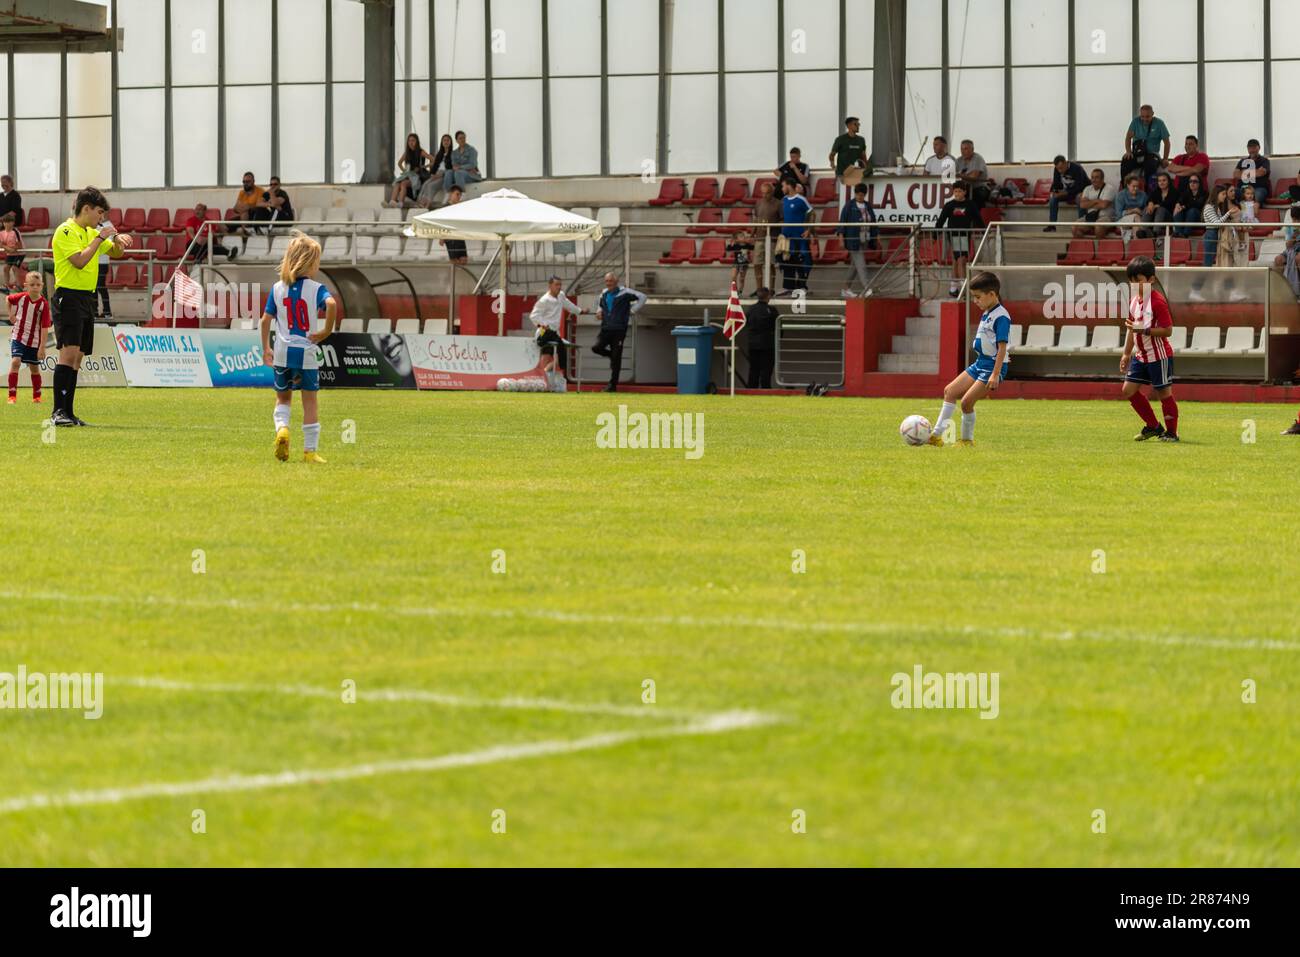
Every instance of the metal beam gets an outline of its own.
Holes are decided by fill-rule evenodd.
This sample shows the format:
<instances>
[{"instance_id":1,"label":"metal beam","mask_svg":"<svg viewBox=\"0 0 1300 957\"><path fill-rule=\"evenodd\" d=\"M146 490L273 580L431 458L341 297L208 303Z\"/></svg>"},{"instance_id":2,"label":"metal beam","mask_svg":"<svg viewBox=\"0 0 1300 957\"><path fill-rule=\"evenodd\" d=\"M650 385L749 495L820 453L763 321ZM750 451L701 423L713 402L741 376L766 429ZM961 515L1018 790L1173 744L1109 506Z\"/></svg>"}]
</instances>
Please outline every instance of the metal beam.
<instances>
[{"instance_id":1,"label":"metal beam","mask_svg":"<svg viewBox=\"0 0 1300 957\"><path fill-rule=\"evenodd\" d=\"M270 156L271 170L269 175L279 175L280 163L280 150L279 141L281 128L279 102L279 51L278 0L271 0L270 20L271 30L271 119Z\"/></svg>"},{"instance_id":2,"label":"metal beam","mask_svg":"<svg viewBox=\"0 0 1300 957\"><path fill-rule=\"evenodd\" d=\"M227 182L226 173L226 154L227 148L226 125L227 106L226 102L225 43L226 22L225 15L225 0L218 0L217 75L217 172L216 177L217 183L223 185ZM114 83L114 92L116 97L117 78L115 74ZM116 116L116 102L113 110Z\"/></svg>"},{"instance_id":3,"label":"metal beam","mask_svg":"<svg viewBox=\"0 0 1300 957\"><path fill-rule=\"evenodd\" d=\"M1077 135L1076 131L1077 109L1076 57L1075 48L1076 39L1075 16L1075 0L1067 0L1067 129L1067 156L1073 161L1077 159ZM1007 157L1009 161L1013 158Z\"/></svg>"},{"instance_id":4,"label":"metal beam","mask_svg":"<svg viewBox=\"0 0 1300 957\"><path fill-rule=\"evenodd\" d=\"M893 166L897 157L904 154L902 128L906 105L904 97L906 78L906 0L875 0L871 153L877 166Z\"/></svg>"},{"instance_id":5,"label":"metal beam","mask_svg":"<svg viewBox=\"0 0 1300 957\"><path fill-rule=\"evenodd\" d=\"M774 169L784 164L788 149L787 138L785 76L785 27L784 2L778 0L776 21L777 57L777 128L778 139Z\"/></svg>"},{"instance_id":6,"label":"metal beam","mask_svg":"<svg viewBox=\"0 0 1300 957\"><path fill-rule=\"evenodd\" d=\"M609 159L609 105L608 60L608 0L601 0L600 17L600 101L601 105L600 160L601 175L605 176L609 175L610 164ZM660 159L658 171L662 171L662 159ZM659 151L662 158L663 151L661 142Z\"/></svg>"},{"instance_id":7,"label":"metal beam","mask_svg":"<svg viewBox=\"0 0 1300 957\"><path fill-rule=\"evenodd\" d=\"M120 188L121 182L120 134L119 59L119 47L115 45L110 51L111 113L110 121L111 155L111 189ZM111 18L114 25L118 22L118 0L111 0ZM121 31L114 29L115 33L120 41ZM12 93L12 77L9 85ZM218 34L222 33L219 27Z\"/></svg>"},{"instance_id":8,"label":"metal beam","mask_svg":"<svg viewBox=\"0 0 1300 957\"><path fill-rule=\"evenodd\" d=\"M173 0L164 0L164 38L163 43L164 51L164 147L165 151L164 162L164 187L171 188L174 184L173 153L174 127L172 111L173 102L172 79L171 7Z\"/></svg>"},{"instance_id":9,"label":"metal beam","mask_svg":"<svg viewBox=\"0 0 1300 957\"><path fill-rule=\"evenodd\" d=\"M717 167L721 170L728 170L726 124L727 124L725 54L725 0L717 0L716 13L717 35Z\"/></svg>"},{"instance_id":10,"label":"metal beam","mask_svg":"<svg viewBox=\"0 0 1300 957\"><path fill-rule=\"evenodd\" d=\"M364 110L365 163L361 182L389 184L395 167L394 146L395 51L395 12L391 4L367 3L364 14L364 37L366 73L364 84Z\"/></svg>"},{"instance_id":11,"label":"metal beam","mask_svg":"<svg viewBox=\"0 0 1300 957\"><path fill-rule=\"evenodd\" d=\"M485 108L484 155L486 159L481 170L486 180L495 179L495 131L493 49L492 40L492 19L491 0L484 0L485 87Z\"/></svg>"}]
</instances>

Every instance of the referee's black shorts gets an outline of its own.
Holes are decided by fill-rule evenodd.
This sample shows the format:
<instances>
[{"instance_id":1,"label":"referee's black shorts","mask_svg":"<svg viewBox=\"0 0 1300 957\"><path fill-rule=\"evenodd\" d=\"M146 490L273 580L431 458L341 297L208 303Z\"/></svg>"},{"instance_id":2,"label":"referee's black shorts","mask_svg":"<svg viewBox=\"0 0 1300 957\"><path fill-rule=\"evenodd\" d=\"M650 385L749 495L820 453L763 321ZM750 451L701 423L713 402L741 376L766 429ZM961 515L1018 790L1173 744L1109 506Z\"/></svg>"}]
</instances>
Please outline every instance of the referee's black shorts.
<instances>
[{"instance_id":1,"label":"referee's black shorts","mask_svg":"<svg viewBox=\"0 0 1300 957\"><path fill-rule=\"evenodd\" d=\"M95 290L79 290L60 287L56 289L51 301L52 322L55 332L57 346L61 349L68 346L78 346L85 355L93 354L95 327L96 295Z\"/></svg>"}]
</instances>

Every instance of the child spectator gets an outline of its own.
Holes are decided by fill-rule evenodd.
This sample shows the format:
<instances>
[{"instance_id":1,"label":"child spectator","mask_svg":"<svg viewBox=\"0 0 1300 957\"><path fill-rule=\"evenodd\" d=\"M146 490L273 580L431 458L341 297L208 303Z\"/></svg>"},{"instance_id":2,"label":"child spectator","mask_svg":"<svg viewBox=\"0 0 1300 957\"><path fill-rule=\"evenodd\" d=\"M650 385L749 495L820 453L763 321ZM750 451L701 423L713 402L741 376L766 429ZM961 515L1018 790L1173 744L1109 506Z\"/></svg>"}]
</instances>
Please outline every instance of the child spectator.
<instances>
[{"instance_id":1,"label":"child spectator","mask_svg":"<svg viewBox=\"0 0 1300 957\"><path fill-rule=\"evenodd\" d=\"M5 258L5 285L7 289L12 289L18 286L19 269L25 257L21 254L22 244L21 236L16 227L16 214L11 211L0 217L0 250Z\"/></svg>"}]
</instances>

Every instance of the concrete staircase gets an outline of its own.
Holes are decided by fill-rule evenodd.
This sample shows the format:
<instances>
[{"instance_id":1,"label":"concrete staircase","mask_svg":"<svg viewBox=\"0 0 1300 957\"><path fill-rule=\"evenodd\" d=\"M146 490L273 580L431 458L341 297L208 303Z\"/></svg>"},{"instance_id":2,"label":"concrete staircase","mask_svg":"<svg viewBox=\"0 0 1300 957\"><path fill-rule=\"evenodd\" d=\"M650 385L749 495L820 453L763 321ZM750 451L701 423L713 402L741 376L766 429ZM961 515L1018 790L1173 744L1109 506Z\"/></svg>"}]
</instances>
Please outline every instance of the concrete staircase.
<instances>
[{"instance_id":1,"label":"concrete staircase","mask_svg":"<svg viewBox=\"0 0 1300 957\"><path fill-rule=\"evenodd\" d=\"M936 299L921 302L919 315L906 318L906 334L893 336L892 351L879 356L878 372L901 374L938 374L938 363L940 326L939 309L941 300Z\"/></svg>"}]
</instances>

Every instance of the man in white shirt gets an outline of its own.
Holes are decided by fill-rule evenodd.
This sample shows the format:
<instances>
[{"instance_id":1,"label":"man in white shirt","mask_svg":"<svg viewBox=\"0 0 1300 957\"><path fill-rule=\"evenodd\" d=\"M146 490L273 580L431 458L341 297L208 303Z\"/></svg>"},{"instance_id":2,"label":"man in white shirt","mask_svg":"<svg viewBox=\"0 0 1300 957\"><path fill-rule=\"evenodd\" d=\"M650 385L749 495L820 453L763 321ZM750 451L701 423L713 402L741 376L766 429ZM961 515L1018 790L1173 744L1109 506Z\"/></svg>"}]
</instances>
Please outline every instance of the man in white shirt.
<instances>
[{"instance_id":1,"label":"man in white shirt","mask_svg":"<svg viewBox=\"0 0 1300 957\"><path fill-rule=\"evenodd\" d=\"M1117 192L1114 186L1105 182L1104 172L1099 168L1091 170L1089 186L1084 188L1078 197L1079 220L1073 228L1073 236L1077 238L1104 238L1111 228L1110 224L1114 221L1114 200Z\"/></svg>"},{"instance_id":2,"label":"man in white shirt","mask_svg":"<svg viewBox=\"0 0 1300 957\"><path fill-rule=\"evenodd\" d=\"M563 314L567 312L573 315L580 315L585 311L565 296L560 277L552 276L549 281L547 292L537 299L530 316L535 328L536 340L542 353L549 358L544 371L553 388L557 387L552 375L558 362L561 374L566 370L565 341L561 335Z\"/></svg>"},{"instance_id":3,"label":"man in white shirt","mask_svg":"<svg viewBox=\"0 0 1300 957\"><path fill-rule=\"evenodd\" d=\"M945 136L937 135L933 139L934 154L925 161L924 170L927 175L940 176L944 182L952 182L956 178L957 166L956 160L948 151L948 143Z\"/></svg>"}]
</instances>

